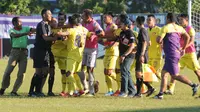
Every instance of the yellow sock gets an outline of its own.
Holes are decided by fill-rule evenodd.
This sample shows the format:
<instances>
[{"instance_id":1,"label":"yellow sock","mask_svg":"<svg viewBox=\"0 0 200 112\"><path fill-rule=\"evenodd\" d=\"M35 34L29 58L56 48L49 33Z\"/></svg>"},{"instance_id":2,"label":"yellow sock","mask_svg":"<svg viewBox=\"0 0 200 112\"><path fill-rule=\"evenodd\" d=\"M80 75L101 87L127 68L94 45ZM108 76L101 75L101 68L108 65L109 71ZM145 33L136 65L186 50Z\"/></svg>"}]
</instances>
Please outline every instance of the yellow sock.
<instances>
[{"instance_id":1,"label":"yellow sock","mask_svg":"<svg viewBox=\"0 0 200 112\"><path fill-rule=\"evenodd\" d=\"M75 86L74 82L75 84L74 77L72 75L68 75L70 76L66 77L66 79L68 86L68 92L70 95L74 95L73 94L75 90Z\"/></svg>"},{"instance_id":2,"label":"yellow sock","mask_svg":"<svg viewBox=\"0 0 200 112\"><path fill-rule=\"evenodd\" d=\"M169 88L169 90L173 93L174 93L175 85L175 83L170 83Z\"/></svg>"},{"instance_id":3,"label":"yellow sock","mask_svg":"<svg viewBox=\"0 0 200 112\"><path fill-rule=\"evenodd\" d=\"M62 92L65 92L66 88L66 75L64 74L62 74L61 83L62 81Z\"/></svg>"},{"instance_id":4,"label":"yellow sock","mask_svg":"<svg viewBox=\"0 0 200 112\"><path fill-rule=\"evenodd\" d=\"M77 73L73 75L75 76L74 77L75 79L76 85L78 88L78 90L83 90L83 88L80 78Z\"/></svg>"},{"instance_id":5,"label":"yellow sock","mask_svg":"<svg viewBox=\"0 0 200 112\"><path fill-rule=\"evenodd\" d=\"M106 75L105 74L105 78L108 89L108 91L112 91L112 78L110 76Z\"/></svg>"},{"instance_id":6,"label":"yellow sock","mask_svg":"<svg viewBox=\"0 0 200 112\"><path fill-rule=\"evenodd\" d=\"M121 73L117 73L116 76L117 88L117 90L120 90L121 88Z\"/></svg>"}]
</instances>

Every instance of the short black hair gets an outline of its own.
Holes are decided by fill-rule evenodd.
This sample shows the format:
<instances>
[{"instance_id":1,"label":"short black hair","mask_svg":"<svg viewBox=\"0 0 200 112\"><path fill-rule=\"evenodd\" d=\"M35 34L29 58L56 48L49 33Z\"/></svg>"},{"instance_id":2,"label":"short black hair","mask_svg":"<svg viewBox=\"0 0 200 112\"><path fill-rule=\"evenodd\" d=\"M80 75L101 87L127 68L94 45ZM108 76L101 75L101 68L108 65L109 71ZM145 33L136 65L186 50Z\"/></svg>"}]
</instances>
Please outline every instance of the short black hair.
<instances>
[{"instance_id":1,"label":"short black hair","mask_svg":"<svg viewBox=\"0 0 200 112\"><path fill-rule=\"evenodd\" d=\"M168 13L167 15L167 19L171 22L176 22L176 18L177 19L175 14L173 13Z\"/></svg>"},{"instance_id":2,"label":"short black hair","mask_svg":"<svg viewBox=\"0 0 200 112\"><path fill-rule=\"evenodd\" d=\"M12 19L12 24L14 25L17 21L18 23L18 19L21 17L15 17Z\"/></svg>"},{"instance_id":3,"label":"short black hair","mask_svg":"<svg viewBox=\"0 0 200 112\"><path fill-rule=\"evenodd\" d=\"M49 9L44 9L41 11L41 15L43 18L43 14L45 14L48 10Z\"/></svg>"},{"instance_id":4,"label":"short black hair","mask_svg":"<svg viewBox=\"0 0 200 112\"><path fill-rule=\"evenodd\" d=\"M81 23L82 19L80 14L76 13L77 14L73 14L72 17L75 18L75 23L77 24Z\"/></svg>"},{"instance_id":5,"label":"short black hair","mask_svg":"<svg viewBox=\"0 0 200 112\"><path fill-rule=\"evenodd\" d=\"M120 14L119 17L121 22L125 21L129 18L127 14Z\"/></svg>"},{"instance_id":6,"label":"short black hair","mask_svg":"<svg viewBox=\"0 0 200 112\"><path fill-rule=\"evenodd\" d=\"M87 17L92 17L93 11L90 9L86 9L83 11Z\"/></svg>"},{"instance_id":7,"label":"short black hair","mask_svg":"<svg viewBox=\"0 0 200 112\"><path fill-rule=\"evenodd\" d=\"M108 15L112 17L114 17L116 16L112 13L114 12L109 11L109 12L104 13L104 15Z\"/></svg>"},{"instance_id":8,"label":"short black hair","mask_svg":"<svg viewBox=\"0 0 200 112\"><path fill-rule=\"evenodd\" d=\"M188 14L181 14L178 16L186 19L190 19L189 18Z\"/></svg>"},{"instance_id":9,"label":"short black hair","mask_svg":"<svg viewBox=\"0 0 200 112\"><path fill-rule=\"evenodd\" d=\"M151 14L150 14L146 17L151 17L155 18L155 15Z\"/></svg>"},{"instance_id":10,"label":"short black hair","mask_svg":"<svg viewBox=\"0 0 200 112\"><path fill-rule=\"evenodd\" d=\"M68 17L68 22L73 25L76 25L80 23L81 21L81 15L79 14L73 14L73 15Z\"/></svg>"},{"instance_id":11,"label":"short black hair","mask_svg":"<svg viewBox=\"0 0 200 112\"><path fill-rule=\"evenodd\" d=\"M136 22L140 25L144 24L145 20L145 17L143 16L139 16L136 18Z\"/></svg>"},{"instance_id":12,"label":"short black hair","mask_svg":"<svg viewBox=\"0 0 200 112\"><path fill-rule=\"evenodd\" d=\"M60 12L59 11L58 16L64 16L64 17L66 21L67 17L65 13L64 12Z\"/></svg>"}]
</instances>

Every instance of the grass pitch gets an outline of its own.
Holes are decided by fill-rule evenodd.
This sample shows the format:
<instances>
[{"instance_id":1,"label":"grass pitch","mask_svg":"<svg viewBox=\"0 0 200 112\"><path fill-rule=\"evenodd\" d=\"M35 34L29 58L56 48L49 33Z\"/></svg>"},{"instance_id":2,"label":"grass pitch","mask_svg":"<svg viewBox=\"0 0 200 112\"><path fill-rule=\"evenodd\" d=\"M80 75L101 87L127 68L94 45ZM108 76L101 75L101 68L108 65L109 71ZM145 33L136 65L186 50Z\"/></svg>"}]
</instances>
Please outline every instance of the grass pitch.
<instances>
[{"instance_id":1,"label":"grass pitch","mask_svg":"<svg viewBox=\"0 0 200 112\"><path fill-rule=\"evenodd\" d=\"M144 96L140 99L132 98L105 97L104 94L107 90L104 77L103 70L103 64L102 60L97 60L97 66L95 70L95 74L96 78L100 83L100 90L96 96L91 98L86 96L75 98L65 98L58 96L54 97L36 98L31 98L27 97L28 89L29 91L30 82L34 72L34 70L32 67L32 60L29 60L26 75L23 83L21 87L18 92L23 96L17 97L13 97L9 96L10 91L11 92L14 82L16 78L18 68L17 65L11 76L11 83L10 87L6 91L5 96L0 96L0 112L69 112L73 111L78 112L90 111L93 112L97 111L102 112L124 112L128 111L133 112L200 112L200 99L196 99L195 97L192 97L192 92L191 88L183 84L178 82L176 85L175 94L170 96L165 95L163 100L156 100L151 97L155 96L153 95L148 98ZM61 91L61 75L58 68L56 66L56 71L55 82L53 91L58 95ZM197 78L193 72L187 69L181 70L181 74L185 74L185 75L195 82L198 82ZM0 59L0 72L1 74L0 79L2 82L2 77L8 60L6 59ZM158 91L154 94L158 94L160 82L153 84ZM45 84L43 91L47 94L47 84ZM113 82L113 86L116 86L115 82ZM132 79L135 79L134 75ZM200 92L197 94L200 95Z\"/></svg>"}]
</instances>

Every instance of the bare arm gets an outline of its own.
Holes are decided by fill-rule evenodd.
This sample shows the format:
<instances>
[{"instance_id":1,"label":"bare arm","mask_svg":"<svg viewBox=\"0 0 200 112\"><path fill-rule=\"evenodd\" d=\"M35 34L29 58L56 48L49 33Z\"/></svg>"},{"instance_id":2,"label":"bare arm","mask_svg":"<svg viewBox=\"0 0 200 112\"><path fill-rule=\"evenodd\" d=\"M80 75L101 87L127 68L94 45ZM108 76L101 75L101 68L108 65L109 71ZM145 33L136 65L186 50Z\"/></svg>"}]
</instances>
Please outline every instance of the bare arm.
<instances>
[{"instance_id":1,"label":"bare arm","mask_svg":"<svg viewBox=\"0 0 200 112\"><path fill-rule=\"evenodd\" d=\"M163 38L162 39L159 35L156 40L158 42L156 43L162 44Z\"/></svg>"},{"instance_id":2,"label":"bare arm","mask_svg":"<svg viewBox=\"0 0 200 112\"><path fill-rule=\"evenodd\" d=\"M131 43L128 49L128 50L122 55L127 56L131 53L132 53L132 52L136 45L134 44L136 43L132 43L132 45Z\"/></svg>"},{"instance_id":3,"label":"bare arm","mask_svg":"<svg viewBox=\"0 0 200 112\"><path fill-rule=\"evenodd\" d=\"M57 40L57 36L55 37L51 35L52 36L48 36L47 34L46 34L42 35L42 36L45 41L53 41Z\"/></svg>"},{"instance_id":4,"label":"bare arm","mask_svg":"<svg viewBox=\"0 0 200 112\"><path fill-rule=\"evenodd\" d=\"M185 41L183 46L182 50L185 50L189 44L190 40L191 41L190 37L188 33L185 33L181 35L183 36ZM194 40L193 39L193 41L194 41Z\"/></svg>"},{"instance_id":5,"label":"bare arm","mask_svg":"<svg viewBox=\"0 0 200 112\"><path fill-rule=\"evenodd\" d=\"M190 38L189 42L186 47L186 48L193 44L194 42L194 36L190 36Z\"/></svg>"},{"instance_id":6,"label":"bare arm","mask_svg":"<svg viewBox=\"0 0 200 112\"><path fill-rule=\"evenodd\" d=\"M142 44L142 47L141 56L144 56L147 45L147 42L145 40Z\"/></svg>"}]
</instances>

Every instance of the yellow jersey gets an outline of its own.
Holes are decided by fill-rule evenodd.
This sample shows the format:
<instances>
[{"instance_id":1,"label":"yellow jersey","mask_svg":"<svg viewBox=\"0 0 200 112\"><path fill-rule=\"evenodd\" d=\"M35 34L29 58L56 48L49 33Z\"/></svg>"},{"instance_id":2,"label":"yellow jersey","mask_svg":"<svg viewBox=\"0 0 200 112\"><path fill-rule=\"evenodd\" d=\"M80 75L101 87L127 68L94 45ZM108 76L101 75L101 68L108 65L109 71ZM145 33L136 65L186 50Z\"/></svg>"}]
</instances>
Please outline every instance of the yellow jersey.
<instances>
[{"instance_id":1,"label":"yellow jersey","mask_svg":"<svg viewBox=\"0 0 200 112\"><path fill-rule=\"evenodd\" d=\"M52 44L51 48L52 52L55 57L65 57L63 53L60 51L64 51L62 50L66 49L67 46L65 44L64 45L62 40L57 40ZM63 28L56 28L51 30L53 31L51 32L56 33L60 31L67 31L67 29L65 28L61 29Z\"/></svg>"},{"instance_id":2,"label":"yellow jersey","mask_svg":"<svg viewBox=\"0 0 200 112\"><path fill-rule=\"evenodd\" d=\"M85 44L85 42L86 38L89 33L87 29L81 26L76 26L78 27L70 28L66 31L69 32L69 35L67 36L67 40L63 41L64 44L67 45L67 50L66 55L67 57L65 58L69 58L79 62L82 61L82 56Z\"/></svg>"},{"instance_id":3,"label":"yellow jersey","mask_svg":"<svg viewBox=\"0 0 200 112\"><path fill-rule=\"evenodd\" d=\"M162 49L160 44L158 44L156 40L160 33L161 29L160 27L156 26L155 27L150 29L149 27L148 29L148 33L151 43L151 45L149 47L149 51L148 52L149 58L161 58L162 56Z\"/></svg>"}]
</instances>

